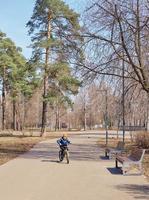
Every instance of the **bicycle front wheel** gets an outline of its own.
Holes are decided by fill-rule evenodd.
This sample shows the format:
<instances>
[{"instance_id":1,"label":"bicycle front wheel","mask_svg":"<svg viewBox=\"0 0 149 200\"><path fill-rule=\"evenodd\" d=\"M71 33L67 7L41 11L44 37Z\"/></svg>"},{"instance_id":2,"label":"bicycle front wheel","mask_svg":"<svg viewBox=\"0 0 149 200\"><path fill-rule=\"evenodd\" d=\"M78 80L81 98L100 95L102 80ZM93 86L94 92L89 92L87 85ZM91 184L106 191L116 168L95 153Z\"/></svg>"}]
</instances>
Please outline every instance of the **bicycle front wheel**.
<instances>
[{"instance_id":1,"label":"bicycle front wheel","mask_svg":"<svg viewBox=\"0 0 149 200\"><path fill-rule=\"evenodd\" d=\"M59 152L59 161L62 162L63 160L63 153L61 149Z\"/></svg>"}]
</instances>

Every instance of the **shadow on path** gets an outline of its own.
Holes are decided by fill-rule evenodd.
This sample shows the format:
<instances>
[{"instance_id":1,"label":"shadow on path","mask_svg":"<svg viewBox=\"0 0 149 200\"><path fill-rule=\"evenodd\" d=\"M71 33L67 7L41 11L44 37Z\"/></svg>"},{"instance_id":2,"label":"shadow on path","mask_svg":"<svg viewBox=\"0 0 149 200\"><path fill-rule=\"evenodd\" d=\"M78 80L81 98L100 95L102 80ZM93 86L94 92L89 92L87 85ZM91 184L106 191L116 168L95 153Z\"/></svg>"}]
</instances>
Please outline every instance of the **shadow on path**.
<instances>
[{"instance_id":1,"label":"shadow on path","mask_svg":"<svg viewBox=\"0 0 149 200\"><path fill-rule=\"evenodd\" d=\"M100 159L106 161L106 160L109 161L109 157L104 156L100 156Z\"/></svg>"},{"instance_id":2,"label":"shadow on path","mask_svg":"<svg viewBox=\"0 0 149 200\"><path fill-rule=\"evenodd\" d=\"M122 175L122 171L121 168L107 168L108 171L113 175Z\"/></svg>"},{"instance_id":3,"label":"shadow on path","mask_svg":"<svg viewBox=\"0 0 149 200\"><path fill-rule=\"evenodd\" d=\"M124 184L116 186L117 189L128 193L132 196L137 199L148 200L149 198L149 185L145 185L129 184Z\"/></svg>"},{"instance_id":4,"label":"shadow on path","mask_svg":"<svg viewBox=\"0 0 149 200\"><path fill-rule=\"evenodd\" d=\"M85 144L81 143L83 144L71 144L69 147L70 160L88 161L99 161L100 152L101 150L98 145L94 144ZM30 159L42 159L43 162L44 160L48 162L48 160L52 162L57 162L54 160L58 159L59 148L57 144L40 143L39 145L38 145L29 152L20 156L23 158Z\"/></svg>"},{"instance_id":5,"label":"shadow on path","mask_svg":"<svg viewBox=\"0 0 149 200\"><path fill-rule=\"evenodd\" d=\"M46 159L48 160L44 159L46 160L42 160L42 162L48 162L55 163L59 163L59 161L57 160L52 160Z\"/></svg>"}]
</instances>

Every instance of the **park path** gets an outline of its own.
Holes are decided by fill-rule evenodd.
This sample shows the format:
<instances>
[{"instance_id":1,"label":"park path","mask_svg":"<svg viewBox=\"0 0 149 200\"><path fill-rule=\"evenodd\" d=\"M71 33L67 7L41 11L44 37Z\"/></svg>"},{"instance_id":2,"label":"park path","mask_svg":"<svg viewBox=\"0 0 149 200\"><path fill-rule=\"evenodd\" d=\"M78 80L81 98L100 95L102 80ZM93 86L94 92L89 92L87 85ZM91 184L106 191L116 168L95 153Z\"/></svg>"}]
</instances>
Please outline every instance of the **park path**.
<instances>
[{"instance_id":1,"label":"park path","mask_svg":"<svg viewBox=\"0 0 149 200\"><path fill-rule=\"evenodd\" d=\"M70 155L71 161L69 165L64 162L60 163L57 162L58 148L55 139L42 142L38 144L29 152L1 166L0 167L0 200L114 200L118 199L119 200L149 200L149 185L144 176L122 176L119 171L114 168L114 161L105 160L100 158L103 154L102 150L97 146L96 142L98 139L98 135L90 134L92 135L75 135L70 138L72 143L70 147Z\"/></svg>"}]
</instances>

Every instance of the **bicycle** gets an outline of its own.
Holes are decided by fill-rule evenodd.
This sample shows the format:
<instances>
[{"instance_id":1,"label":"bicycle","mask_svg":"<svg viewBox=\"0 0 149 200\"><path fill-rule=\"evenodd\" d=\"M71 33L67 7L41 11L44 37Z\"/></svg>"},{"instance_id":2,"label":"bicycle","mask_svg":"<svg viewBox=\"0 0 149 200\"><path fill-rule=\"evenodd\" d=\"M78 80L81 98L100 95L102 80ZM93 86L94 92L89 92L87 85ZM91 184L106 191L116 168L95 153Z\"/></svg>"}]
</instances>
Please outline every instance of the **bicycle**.
<instances>
[{"instance_id":1,"label":"bicycle","mask_svg":"<svg viewBox=\"0 0 149 200\"><path fill-rule=\"evenodd\" d=\"M62 162L66 156L67 165L68 163L69 165L69 151L67 146L60 146L59 157L59 161Z\"/></svg>"}]
</instances>

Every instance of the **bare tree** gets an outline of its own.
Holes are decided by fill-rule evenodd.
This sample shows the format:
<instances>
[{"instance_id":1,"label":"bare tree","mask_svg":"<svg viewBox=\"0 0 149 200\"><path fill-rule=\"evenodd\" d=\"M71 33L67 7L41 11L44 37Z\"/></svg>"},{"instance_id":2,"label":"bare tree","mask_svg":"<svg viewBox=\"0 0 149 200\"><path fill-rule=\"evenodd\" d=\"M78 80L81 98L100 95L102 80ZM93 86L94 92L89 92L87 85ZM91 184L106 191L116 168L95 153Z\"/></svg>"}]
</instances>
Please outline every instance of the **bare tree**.
<instances>
[{"instance_id":1,"label":"bare tree","mask_svg":"<svg viewBox=\"0 0 149 200\"><path fill-rule=\"evenodd\" d=\"M119 0L93 0L91 5L86 11L86 19L85 23L86 27L86 33L83 35L86 39L85 51L86 53L86 59L84 63L80 63L80 66L84 67L87 71L91 71L95 75L99 74L104 75L109 75L117 77L122 77L122 60L126 63L124 77L131 80L131 85L130 87L138 85L149 94L149 79L148 50L149 20L148 12L149 10L149 2L146 0L125 0L127 1Z\"/></svg>"}]
</instances>

